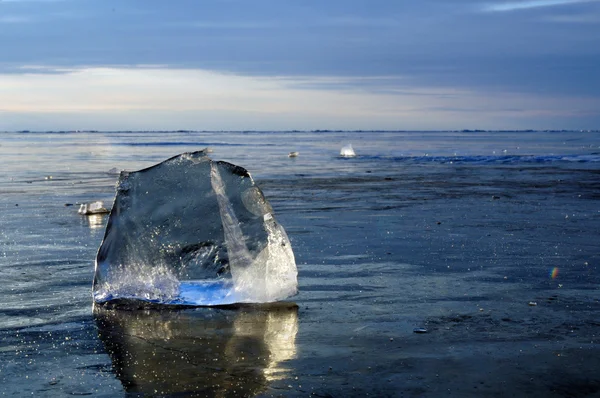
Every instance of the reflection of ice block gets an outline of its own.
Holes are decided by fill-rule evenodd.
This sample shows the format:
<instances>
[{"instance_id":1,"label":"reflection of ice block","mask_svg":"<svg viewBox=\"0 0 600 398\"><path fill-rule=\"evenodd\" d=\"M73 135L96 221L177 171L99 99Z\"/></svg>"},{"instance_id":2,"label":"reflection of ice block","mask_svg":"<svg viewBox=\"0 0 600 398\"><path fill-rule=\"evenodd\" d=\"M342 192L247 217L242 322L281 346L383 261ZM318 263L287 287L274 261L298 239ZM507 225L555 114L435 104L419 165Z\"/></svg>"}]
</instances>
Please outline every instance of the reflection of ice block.
<instances>
[{"instance_id":1,"label":"reflection of ice block","mask_svg":"<svg viewBox=\"0 0 600 398\"><path fill-rule=\"evenodd\" d=\"M216 305L240 302L271 302L286 298L297 292L297 269L289 240L283 228L274 219L270 205L245 169L225 162L213 162L203 151L179 155L152 167L136 172L121 172L115 200L107 225L104 238L97 255L93 292L95 301L100 302L123 298L136 299L167 304Z\"/></svg>"},{"instance_id":2,"label":"reflection of ice block","mask_svg":"<svg viewBox=\"0 0 600 398\"><path fill-rule=\"evenodd\" d=\"M297 306L281 303L255 306L244 306L234 309L199 308L177 311L152 311L131 309L123 310L109 308L105 306L94 306L93 312L100 339L112 361L112 366L115 376L121 381L128 396L177 397L193 396L204 397L251 397L265 392L273 381L290 377L291 370L286 362L296 357L296 337L298 330Z\"/></svg>"},{"instance_id":3,"label":"reflection of ice block","mask_svg":"<svg viewBox=\"0 0 600 398\"><path fill-rule=\"evenodd\" d=\"M355 157L356 155L351 145L349 144L341 148L340 155L340 156L345 157Z\"/></svg>"}]
</instances>

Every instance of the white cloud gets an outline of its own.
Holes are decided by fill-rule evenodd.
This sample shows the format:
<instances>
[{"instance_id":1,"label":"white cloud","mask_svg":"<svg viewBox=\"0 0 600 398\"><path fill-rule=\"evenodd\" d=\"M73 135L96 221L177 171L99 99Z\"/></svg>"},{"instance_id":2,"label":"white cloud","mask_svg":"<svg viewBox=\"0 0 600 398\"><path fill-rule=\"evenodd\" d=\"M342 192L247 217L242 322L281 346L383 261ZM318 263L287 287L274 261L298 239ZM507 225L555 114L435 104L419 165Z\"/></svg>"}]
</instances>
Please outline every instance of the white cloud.
<instances>
[{"instance_id":1,"label":"white cloud","mask_svg":"<svg viewBox=\"0 0 600 398\"><path fill-rule=\"evenodd\" d=\"M43 129L69 128L65 124L84 121L85 126L71 124L71 128L108 129L175 129L183 127L193 129L306 129L319 128L372 129L439 129L472 127L489 128L522 127L525 119L563 116L567 117L596 112L600 107L599 101L582 98L547 98L515 93L481 93L459 88L411 87L403 79L393 76L370 78L384 85L389 82L389 91L372 91L370 85L351 87L363 78L324 77L249 77L196 69L172 69L148 66L139 68L97 67L70 69L56 69L38 66L28 66L23 69L24 73L0 74L0 130L19 130L30 126L11 124L10 120L44 120ZM314 88L304 89L307 84Z\"/></svg>"},{"instance_id":2,"label":"white cloud","mask_svg":"<svg viewBox=\"0 0 600 398\"><path fill-rule=\"evenodd\" d=\"M0 16L0 24L9 24L28 23L33 22L33 18L29 17L22 16L6 15L4 16Z\"/></svg>"},{"instance_id":3,"label":"white cloud","mask_svg":"<svg viewBox=\"0 0 600 398\"><path fill-rule=\"evenodd\" d=\"M583 3L596 2L599 0L532 0L530 1L516 1L496 3L489 3L483 6L483 11L492 12L502 12L520 10L544 7L556 6Z\"/></svg>"},{"instance_id":4,"label":"white cloud","mask_svg":"<svg viewBox=\"0 0 600 398\"><path fill-rule=\"evenodd\" d=\"M390 27L397 27L401 25L400 19L389 17L365 17L353 15L347 15L345 16L335 16L323 18L319 18L312 24L319 25L349 28L372 27L379 28Z\"/></svg>"},{"instance_id":5,"label":"white cloud","mask_svg":"<svg viewBox=\"0 0 600 398\"><path fill-rule=\"evenodd\" d=\"M70 0L0 0L0 4L3 3L28 3L32 2L47 3L51 3L68 1Z\"/></svg>"},{"instance_id":6,"label":"white cloud","mask_svg":"<svg viewBox=\"0 0 600 398\"><path fill-rule=\"evenodd\" d=\"M575 24L600 24L600 15L588 14L577 14L575 15L556 15L546 16L541 19L544 21L556 23Z\"/></svg>"}]
</instances>

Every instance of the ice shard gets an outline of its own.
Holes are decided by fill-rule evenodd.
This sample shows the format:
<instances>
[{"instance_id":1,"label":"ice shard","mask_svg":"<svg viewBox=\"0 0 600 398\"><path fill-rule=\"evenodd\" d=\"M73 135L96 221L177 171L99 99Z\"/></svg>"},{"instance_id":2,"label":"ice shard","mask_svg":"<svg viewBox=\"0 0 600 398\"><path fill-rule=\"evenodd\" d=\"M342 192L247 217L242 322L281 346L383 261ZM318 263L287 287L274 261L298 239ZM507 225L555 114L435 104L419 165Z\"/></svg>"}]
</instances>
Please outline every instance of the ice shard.
<instances>
[{"instance_id":1,"label":"ice shard","mask_svg":"<svg viewBox=\"0 0 600 398\"><path fill-rule=\"evenodd\" d=\"M121 172L114 203L107 224L103 241L97 253L93 289L94 300L99 303L120 299L142 300L156 303L207 306L248 302L259 303L279 301L297 293L297 271L293 252L285 230L275 219L270 205L245 169L226 162L211 160L204 151L180 154L154 166L135 172Z\"/></svg>"}]
</instances>

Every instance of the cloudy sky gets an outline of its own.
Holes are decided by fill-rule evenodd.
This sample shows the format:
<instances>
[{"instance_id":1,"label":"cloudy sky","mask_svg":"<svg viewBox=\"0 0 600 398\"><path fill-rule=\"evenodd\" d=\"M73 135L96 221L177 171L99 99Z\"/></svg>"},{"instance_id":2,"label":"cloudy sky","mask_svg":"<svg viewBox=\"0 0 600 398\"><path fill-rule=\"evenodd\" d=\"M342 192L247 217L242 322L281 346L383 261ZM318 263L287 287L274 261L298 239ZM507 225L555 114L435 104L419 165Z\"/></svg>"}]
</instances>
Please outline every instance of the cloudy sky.
<instances>
[{"instance_id":1,"label":"cloudy sky","mask_svg":"<svg viewBox=\"0 0 600 398\"><path fill-rule=\"evenodd\" d=\"M600 0L489 0L292 0L139 0L0 0L0 130L119 129L283 130L328 129L600 129Z\"/></svg>"}]
</instances>

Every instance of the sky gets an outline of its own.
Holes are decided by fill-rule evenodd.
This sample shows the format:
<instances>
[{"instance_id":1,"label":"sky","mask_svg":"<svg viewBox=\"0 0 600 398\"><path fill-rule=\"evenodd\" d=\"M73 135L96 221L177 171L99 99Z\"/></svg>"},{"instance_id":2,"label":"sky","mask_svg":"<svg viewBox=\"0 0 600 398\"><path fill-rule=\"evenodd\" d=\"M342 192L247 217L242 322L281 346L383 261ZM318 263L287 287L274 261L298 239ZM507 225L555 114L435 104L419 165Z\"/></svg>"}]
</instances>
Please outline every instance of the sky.
<instances>
[{"instance_id":1,"label":"sky","mask_svg":"<svg viewBox=\"0 0 600 398\"><path fill-rule=\"evenodd\" d=\"M0 131L31 130L259 130L368 129L399 130L496 129L600 129L600 0L416 0L176 0L0 0Z\"/></svg>"}]
</instances>

